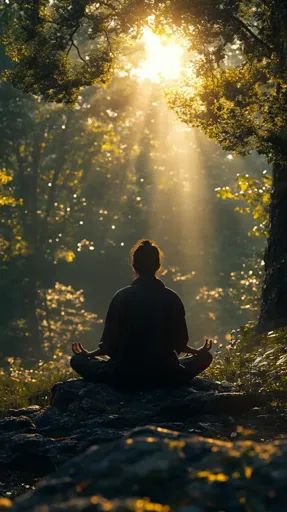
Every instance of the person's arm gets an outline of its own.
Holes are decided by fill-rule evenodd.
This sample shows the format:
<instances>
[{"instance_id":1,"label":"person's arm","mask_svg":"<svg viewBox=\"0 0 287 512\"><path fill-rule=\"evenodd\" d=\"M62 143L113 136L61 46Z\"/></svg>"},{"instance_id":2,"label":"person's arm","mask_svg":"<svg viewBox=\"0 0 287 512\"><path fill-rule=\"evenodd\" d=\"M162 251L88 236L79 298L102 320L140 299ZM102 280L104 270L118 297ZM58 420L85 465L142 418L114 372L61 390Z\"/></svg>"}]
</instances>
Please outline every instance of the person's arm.
<instances>
[{"instance_id":1,"label":"person's arm","mask_svg":"<svg viewBox=\"0 0 287 512\"><path fill-rule=\"evenodd\" d=\"M180 298L177 295L174 304L173 326L174 350L179 354L186 351L187 346L189 338L187 326L185 316L185 309L183 304Z\"/></svg>"},{"instance_id":2,"label":"person's arm","mask_svg":"<svg viewBox=\"0 0 287 512\"><path fill-rule=\"evenodd\" d=\"M112 300L110 305L106 316L104 329L98 349L94 353L95 356L100 355L107 355L111 357L116 353L117 349L118 338L119 332L119 297L117 294Z\"/></svg>"},{"instance_id":3,"label":"person's arm","mask_svg":"<svg viewBox=\"0 0 287 512\"><path fill-rule=\"evenodd\" d=\"M177 299L175 303L174 332L174 349L179 356L180 353L194 355L198 355L202 352L206 351L210 351L212 347L212 339L206 339L204 345L197 349L188 345L189 338L187 326L185 316L185 309L181 300L177 295Z\"/></svg>"},{"instance_id":4,"label":"person's arm","mask_svg":"<svg viewBox=\"0 0 287 512\"><path fill-rule=\"evenodd\" d=\"M75 342L73 343L72 344L72 352L77 355L78 354L80 354L90 359L93 359L95 356L100 355L105 355L100 351L102 350L98 349L94 351L89 351L83 347L83 345L79 342Z\"/></svg>"},{"instance_id":5,"label":"person's arm","mask_svg":"<svg viewBox=\"0 0 287 512\"><path fill-rule=\"evenodd\" d=\"M119 297L115 296L112 301L109 307L105 322L104 330L101 339L98 349L94 351L89 351L84 348L82 344L78 342L74 342L72 345L72 350L74 354L81 354L85 356L90 359L100 356L107 355L111 357L115 354L117 348L117 344L119 323L119 309L118 298Z\"/></svg>"}]
</instances>

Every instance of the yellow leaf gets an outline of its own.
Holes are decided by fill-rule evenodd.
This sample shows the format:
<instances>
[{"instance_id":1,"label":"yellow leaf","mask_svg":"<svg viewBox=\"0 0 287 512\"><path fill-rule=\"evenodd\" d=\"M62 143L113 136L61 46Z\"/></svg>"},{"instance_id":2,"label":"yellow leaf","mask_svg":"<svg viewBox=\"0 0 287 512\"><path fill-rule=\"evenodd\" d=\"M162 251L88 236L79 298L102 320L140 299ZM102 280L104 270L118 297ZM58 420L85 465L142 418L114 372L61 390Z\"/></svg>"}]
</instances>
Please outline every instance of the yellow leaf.
<instances>
[{"instance_id":1,"label":"yellow leaf","mask_svg":"<svg viewBox=\"0 0 287 512\"><path fill-rule=\"evenodd\" d=\"M5 185L11 181L12 181L12 178L8 175L5 173L5 171L0 170L0 186Z\"/></svg>"}]
</instances>

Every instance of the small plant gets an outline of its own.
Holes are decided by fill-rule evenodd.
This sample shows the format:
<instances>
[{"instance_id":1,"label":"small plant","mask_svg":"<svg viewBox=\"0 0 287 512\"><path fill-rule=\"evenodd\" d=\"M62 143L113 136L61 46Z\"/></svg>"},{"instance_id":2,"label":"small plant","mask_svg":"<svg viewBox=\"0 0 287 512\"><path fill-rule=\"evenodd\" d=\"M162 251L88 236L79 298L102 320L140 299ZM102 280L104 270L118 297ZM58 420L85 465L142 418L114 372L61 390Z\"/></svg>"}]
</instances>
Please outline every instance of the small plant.
<instances>
[{"instance_id":1,"label":"small plant","mask_svg":"<svg viewBox=\"0 0 287 512\"><path fill-rule=\"evenodd\" d=\"M39 360L31 366L28 360L24 362L21 358L8 357L6 366L0 369L0 412L4 412L10 408L19 408L31 405L48 405L51 387L58 382L74 376L69 364L68 346L76 339L81 339L92 330L96 322L102 322L97 319L97 315L84 309L84 295L82 290L76 290L71 287L57 282L53 288L40 292L41 304L37 312L43 347L43 360Z\"/></svg>"},{"instance_id":2,"label":"small plant","mask_svg":"<svg viewBox=\"0 0 287 512\"><path fill-rule=\"evenodd\" d=\"M232 332L227 338L225 342L219 344L214 355L214 361L208 372L211 377L217 380L231 382L236 384L242 389L249 391L287 391L287 350L286 346L287 328L283 328L263 334L257 334L254 329L254 325L250 323L238 330Z\"/></svg>"},{"instance_id":3,"label":"small plant","mask_svg":"<svg viewBox=\"0 0 287 512\"><path fill-rule=\"evenodd\" d=\"M48 405L50 396L51 387L56 383L63 380L73 377L72 371L69 366L69 357L61 352L60 350L56 350L51 360L48 362L39 361L33 368L26 368L21 360L22 359L9 357L7 360L8 366L0 369L0 412L4 412L11 408L19 408L26 407L30 405L39 405L43 406Z\"/></svg>"},{"instance_id":4,"label":"small plant","mask_svg":"<svg viewBox=\"0 0 287 512\"><path fill-rule=\"evenodd\" d=\"M41 292L41 306L37 312L39 320L44 349L46 353L53 354L54 350L60 350L65 352L73 340L81 338L86 334L90 332L96 323L101 323L96 314L84 309L84 302L85 302L83 290L75 290L72 286L68 286L58 282L56 282L54 287Z\"/></svg>"}]
</instances>

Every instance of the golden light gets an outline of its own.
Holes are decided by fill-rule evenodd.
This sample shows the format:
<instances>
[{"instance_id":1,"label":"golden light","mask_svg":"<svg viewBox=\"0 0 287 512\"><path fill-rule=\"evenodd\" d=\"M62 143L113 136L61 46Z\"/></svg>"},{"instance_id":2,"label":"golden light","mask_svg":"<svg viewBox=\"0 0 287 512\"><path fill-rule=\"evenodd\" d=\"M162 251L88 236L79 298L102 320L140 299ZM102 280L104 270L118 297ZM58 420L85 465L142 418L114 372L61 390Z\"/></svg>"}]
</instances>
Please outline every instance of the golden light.
<instances>
[{"instance_id":1,"label":"golden light","mask_svg":"<svg viewBox=\"0 0 287 512\"><path fill-rule=\"evenodd\" d=\"M148 80L152 82L171 81L175 81L179 79L182 73L183 59L185 50L184 45L179 43L179 42L175 37L164 35L159 35L153 32L149 27L144 28L141 40L143 42L145 50L145 58L139 66L134 70L134 74L139 78L143 80Z\"/></svg>"}]
</instances>

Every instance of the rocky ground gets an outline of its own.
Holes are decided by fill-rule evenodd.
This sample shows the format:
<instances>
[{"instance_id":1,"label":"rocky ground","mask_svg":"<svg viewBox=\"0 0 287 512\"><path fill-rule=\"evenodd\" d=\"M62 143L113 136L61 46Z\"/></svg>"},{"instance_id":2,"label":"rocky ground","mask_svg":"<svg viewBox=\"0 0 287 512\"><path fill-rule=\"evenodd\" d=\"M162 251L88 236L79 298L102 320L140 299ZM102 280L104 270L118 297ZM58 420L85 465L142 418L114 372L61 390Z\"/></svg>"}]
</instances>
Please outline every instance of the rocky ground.
<instances>
[{"instance_id":1,"label":"rocky ground","mask_svg":"<svg viewBox=\"0 0 287 512\"><path fill-rule=\"evenodd\" d=\"M18 495L13 505L14 512L106 511L113 509L167 512L169 508L189 512L219 511L234 512L285 512L284 495L287 478L287 441L285 437L286 415L274 411L274 406L259 395L239 393L234 388L196 378L190 388L160 389L148 392L124 393L102 384L90 384L78 379L57 384L52 391L52 405L44 410L36 406L9 411L0 422L0 510L12 509L11 499Z\"/></svg>"}]
</instances>

